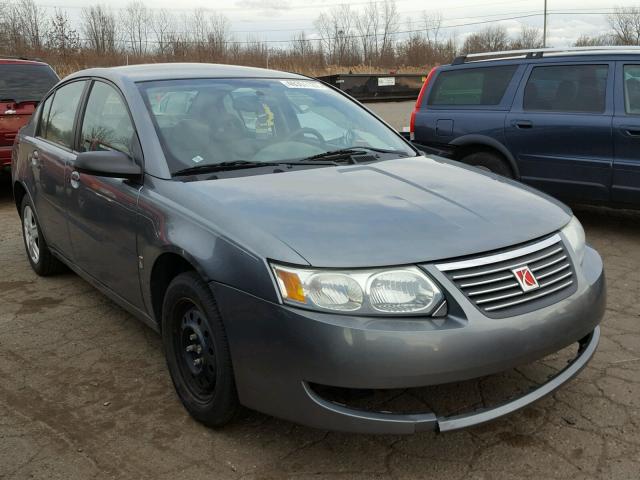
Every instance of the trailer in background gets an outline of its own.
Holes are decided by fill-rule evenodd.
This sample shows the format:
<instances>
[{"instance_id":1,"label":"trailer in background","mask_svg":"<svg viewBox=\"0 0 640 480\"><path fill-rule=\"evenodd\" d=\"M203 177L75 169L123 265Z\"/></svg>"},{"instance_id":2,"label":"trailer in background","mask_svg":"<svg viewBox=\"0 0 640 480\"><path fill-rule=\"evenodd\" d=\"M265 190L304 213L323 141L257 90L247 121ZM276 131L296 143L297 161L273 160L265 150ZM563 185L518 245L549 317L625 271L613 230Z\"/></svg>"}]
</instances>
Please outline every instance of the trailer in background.
<instances>
[{"instance_id":1,"label":"trailer in background","mask_svg":"<svg viewBox=\"0 0 640 480\"><path fill-rule=\"evenodd\" d=\"M426 77L426 74L334 74L336 75L321 76L317 78L336 87L357 99L363 101L386 101L413 100L417 99L419 92Z\"/></svg>"}]
</instances>

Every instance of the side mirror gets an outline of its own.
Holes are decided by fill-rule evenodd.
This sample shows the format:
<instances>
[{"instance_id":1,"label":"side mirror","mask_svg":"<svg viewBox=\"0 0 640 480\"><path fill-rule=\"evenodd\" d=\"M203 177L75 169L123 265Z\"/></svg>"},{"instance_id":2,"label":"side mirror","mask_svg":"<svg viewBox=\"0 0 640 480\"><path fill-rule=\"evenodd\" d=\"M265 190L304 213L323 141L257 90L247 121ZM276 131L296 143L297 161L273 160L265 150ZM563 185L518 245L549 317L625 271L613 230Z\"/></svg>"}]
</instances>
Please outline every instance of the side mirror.
<instances>
[{"instance_id":1,"label":"side mirror","mask_svg":"<svg viewBox=\"0 0 640 480\"><path fill-rule=\"evenodd\" d=\"M78 154L74 163L75 167L79 172L97 176L136 180L140 178L142 174L142 170L140 166L133 161L129 156L121 152L115 151L91 151Z\"/></svg>"}]
</instances>

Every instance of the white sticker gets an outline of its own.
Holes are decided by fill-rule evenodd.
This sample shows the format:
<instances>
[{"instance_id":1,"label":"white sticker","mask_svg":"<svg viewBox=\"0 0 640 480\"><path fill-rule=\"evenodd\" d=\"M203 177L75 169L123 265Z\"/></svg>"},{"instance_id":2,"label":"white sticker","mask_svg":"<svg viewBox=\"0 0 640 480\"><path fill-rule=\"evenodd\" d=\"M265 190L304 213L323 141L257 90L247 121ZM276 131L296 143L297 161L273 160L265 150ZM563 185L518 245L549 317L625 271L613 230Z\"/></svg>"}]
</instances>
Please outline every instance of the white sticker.
<instances>
[{"instance_id":1,"label":"white sticker","mask_svg":"<svg viewBox=\"0 0 640 480\"><path fill-rule=\"evenodd\" d=\"M311 80L280 80L282 84L289 88L294 88L317 89L326 89L327 87L321 83L317 81Z\"/></svg>"},{"instance_id":2,"label":"white sticker","mask_svg":"<svg viewBox=\"0 0 640 480\"><path fill-rule=\"evenodd\" d=\"M379 77L378 80L378 86L394 86L395 84L395 77Z\"/></svg>"},{"instance_id":3,"label":"white sticker","mask_svg":"<svg viewBox=\"0 0 640 480\"><path fill-rule=\"evenodd\" d=\"M199 155L196 156L192 158L192 162L196 163L196 164L201 162L205 159Z\"/></svg>"}]
</instances>

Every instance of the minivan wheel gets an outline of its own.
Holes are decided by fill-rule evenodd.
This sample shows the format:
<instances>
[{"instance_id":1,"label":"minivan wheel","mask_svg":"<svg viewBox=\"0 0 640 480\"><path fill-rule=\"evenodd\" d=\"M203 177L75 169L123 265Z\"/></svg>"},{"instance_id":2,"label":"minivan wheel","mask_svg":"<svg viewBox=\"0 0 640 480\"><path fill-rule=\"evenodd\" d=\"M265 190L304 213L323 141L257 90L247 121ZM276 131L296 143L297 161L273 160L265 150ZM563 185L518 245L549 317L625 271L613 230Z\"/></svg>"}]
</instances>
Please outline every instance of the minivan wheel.
<instances>
[{"instance_id":1,"label":"minivan wheel","mask_svg":"<svg viewBox=\"0 0 640 480\"><path fill-rule=\"evenodd\" d=\"M491 152L483 151L470 154L464 157L461 161L466 164L478 167L478 168L485 169L502 176L509 178L515 178L511 168L504 159L504 158Z\"/></svg>"},{"instance_id":2,"label":"minivan wheel","mask_svg":"<svg viewBox=\"0 0 640 480\"><path fill-rule=\"evenodd\" d=\"M238 402L230 353L222 320L212 293L206 283L194 272L187 272L179 275L170 283L164 298L162 314L162 338L168 367L176 391L184 406L193 418L210 427L222 426L232 420L238 408Z\"/></svg>"},{"instance_id":3,"label":"minivan wheel","mask_svg":"<svg viewBox=\"0 0 640 480\"><path fill-rule=\"evenodd\" d=\"M34 208L28 196L25 195L22 202L21 209L21 214L23 238L28 260L33 270L40 276L48 276L64 270L64 265L56 258L53 255L49 249L44 238L36 216Z\"/></svg>"}]
</instances>

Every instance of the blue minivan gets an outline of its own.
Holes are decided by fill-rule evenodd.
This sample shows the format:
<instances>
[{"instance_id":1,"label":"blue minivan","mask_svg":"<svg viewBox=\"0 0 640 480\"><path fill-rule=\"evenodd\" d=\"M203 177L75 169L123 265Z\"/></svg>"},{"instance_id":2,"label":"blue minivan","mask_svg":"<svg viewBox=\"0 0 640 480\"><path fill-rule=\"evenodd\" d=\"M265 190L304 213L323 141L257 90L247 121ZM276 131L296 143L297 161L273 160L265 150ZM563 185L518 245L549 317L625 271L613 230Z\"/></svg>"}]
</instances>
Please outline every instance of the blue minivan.
<instances>
[{"instance_id":1,"label":"blue minivan","mask_svg":"<svg viewBox=\"0 0 640 480\"><path fill-rule=\"evenodd\" d=\"M411 116L411 136L413 141L425 150L519 180L568 201L640 207L640 49L598 47L587 49L516 51L467 55L455 59L451 64L434 68L426 79Z\"/></svg>"}]
</instances>

